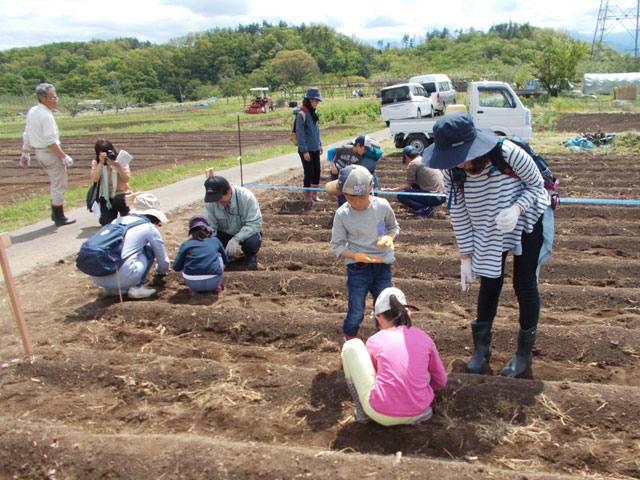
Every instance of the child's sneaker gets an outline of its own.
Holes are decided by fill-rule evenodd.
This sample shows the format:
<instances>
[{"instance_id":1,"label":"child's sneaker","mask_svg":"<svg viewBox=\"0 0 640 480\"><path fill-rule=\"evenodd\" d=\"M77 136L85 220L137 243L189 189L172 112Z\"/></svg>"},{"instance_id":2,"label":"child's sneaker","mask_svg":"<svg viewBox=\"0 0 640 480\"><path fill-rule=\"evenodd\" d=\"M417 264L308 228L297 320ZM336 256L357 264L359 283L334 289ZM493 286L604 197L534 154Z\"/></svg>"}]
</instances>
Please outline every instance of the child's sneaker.
<instances>
[{"instance_id":1,"label":"child's sneaker","mask_svg":"<svg viewBox=\"0 0 640 480\"><path fill-rule=\"evenodd\" d=\"M224 290L224 287L222 282L214 289L214 293L219 293Z\"/></svg>"},{"instance_id":2,"label":"child's sneaker","mask_svg":"<svg viewBox=\"0 0 640 480\"><path fill-rule=\"evenodd\" d=\"M129 297L135 299L141 299L146 298L156 293L156 289L148 288L144 285L141 286L129 288L128 293L127 291Z\"/></svg>"}]
</instances>

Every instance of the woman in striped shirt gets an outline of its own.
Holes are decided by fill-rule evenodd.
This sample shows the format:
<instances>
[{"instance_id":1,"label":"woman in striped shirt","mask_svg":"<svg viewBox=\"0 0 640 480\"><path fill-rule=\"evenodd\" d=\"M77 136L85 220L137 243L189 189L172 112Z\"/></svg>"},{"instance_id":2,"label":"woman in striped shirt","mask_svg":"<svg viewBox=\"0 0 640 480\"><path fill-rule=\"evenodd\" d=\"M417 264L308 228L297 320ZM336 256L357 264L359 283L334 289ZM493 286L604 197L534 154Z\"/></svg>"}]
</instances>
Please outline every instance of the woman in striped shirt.
<instances>
[{"instance_id":1,"label":"woman in striped shirt","mask_svg":"<svg viewBox=\"0 0 640 480\"><path fill-rule=\"evenodd\" d=\"M502 371L502 376L520 376L530 365L540 309L537 277L541 248L548 232L543 235L543 215L550 205L550 200L537 166L526 152L508 140L501 141L490 129L476 129L470 116L459 111L439 118L433 128L435 141L423 154L423 162L432 168L442 169L453 228L461 258L461 283L463 292L478 275L480 279L476 318L471 324L475 351L467 365L468 372L479 373L484 371L491 355L491 330L504 280L505 261L509 250L514 253L513 285L519 305L519 319L520 327L517 350ZM518 178L501 173L491 162L491 154L501 154Z\"/></svg>"}]
</instances>

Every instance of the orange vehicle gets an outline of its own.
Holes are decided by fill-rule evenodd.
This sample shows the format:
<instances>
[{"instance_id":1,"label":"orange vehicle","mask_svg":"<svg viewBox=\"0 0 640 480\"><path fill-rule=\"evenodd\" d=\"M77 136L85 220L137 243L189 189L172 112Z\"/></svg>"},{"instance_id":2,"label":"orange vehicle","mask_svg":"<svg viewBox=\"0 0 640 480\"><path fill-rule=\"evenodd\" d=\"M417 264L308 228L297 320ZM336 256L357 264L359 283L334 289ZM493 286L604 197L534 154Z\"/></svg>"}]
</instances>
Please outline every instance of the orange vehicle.
<instances>
[{"instance_id":1,"label":"orange vehicle","mask_svg":"<svg viewBox=\"0 0 640 480\"><path fill-rule=\"evenodd\" d=\"M249 106L245 107L245 113L250 114L265 113L269 110L274 110L273 102L272 98L266 94L270 90L266 87L257 87L255 88L251 88L250 90L255 97L252 102Z\"/></svg>"}]
</instances>

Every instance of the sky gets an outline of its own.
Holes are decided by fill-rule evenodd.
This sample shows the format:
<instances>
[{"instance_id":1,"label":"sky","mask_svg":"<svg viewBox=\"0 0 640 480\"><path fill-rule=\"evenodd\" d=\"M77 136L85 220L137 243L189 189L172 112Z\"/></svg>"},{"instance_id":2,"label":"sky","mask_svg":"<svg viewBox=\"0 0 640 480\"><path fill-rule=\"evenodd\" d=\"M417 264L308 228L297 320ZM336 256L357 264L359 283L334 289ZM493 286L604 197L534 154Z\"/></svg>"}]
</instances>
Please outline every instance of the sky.
<instances>
[{"instance_id":1,"label":"sky","mask_svg":"<svg viewBox=\"0 0 640 480\"><path fill-rule=\"evenodd\" d=\"M372 44L381 39L386 41L401 40L404 34L422 39L426 32L446 27L450 30L473 28L486 31L494 24L509 22L523 23L583 34L592 38L596 25L601 0L448 0L444 1L424 0L211 0L45 0L0 0L0 50L16 47L35 46L54 42L133 37L154 43L164 43L173 38L218 27L225 28L265 21L274 24L283 21L290 25L318 23L325 24L348 36L352 36ZM626 3L637 3L630 0L618 0L618 4L624 8Z\"/></svg>"}]
</instances>

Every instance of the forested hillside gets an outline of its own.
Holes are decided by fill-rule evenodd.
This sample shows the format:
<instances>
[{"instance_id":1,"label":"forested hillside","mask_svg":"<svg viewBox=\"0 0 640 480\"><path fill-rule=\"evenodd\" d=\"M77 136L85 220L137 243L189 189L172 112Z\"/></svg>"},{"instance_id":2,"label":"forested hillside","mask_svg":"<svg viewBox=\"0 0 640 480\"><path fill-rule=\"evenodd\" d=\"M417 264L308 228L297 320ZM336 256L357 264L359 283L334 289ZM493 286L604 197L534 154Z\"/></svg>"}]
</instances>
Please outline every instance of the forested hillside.
<instances>
[{"instance_id":1,"label":"forested hillside","mask_svg":"<svg viewBox=\"0 0 640 480\"><path fill-rule=\"evenodd\" d=\"M24 89L30 95L34 85L42 81L54 83L60 93L66 96L99 98L105 100L115 96L127 96L139 102L205 98L211 95L225 96L241 94L251 86L268 86L274 89L314 83L325 84L352 81L368 81L386 83L402 80L415 73L444 72L454 79L494 78L519 83L536 74L536 61L540 62L540 55L553 47L564 48L565 55L575 55L579 52L582 59L574 71L578 79L586 71L631 71L640 69L640 60L605 48L597 65L588 61L588 44L567 38L564 34L526 25L498 24L487 31L430 31L418 42L405 38L400 49L379 42L376 48L322 25L289 26L285 23L274 25L266 23L191 34L159 46L131 38L103 41L58 43L26 48L17 48L0 52L0 94L20 95Z\"/></svg>"}]
</instances>

